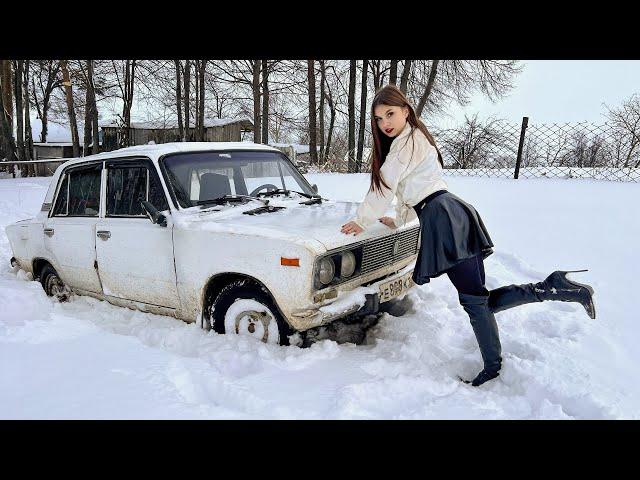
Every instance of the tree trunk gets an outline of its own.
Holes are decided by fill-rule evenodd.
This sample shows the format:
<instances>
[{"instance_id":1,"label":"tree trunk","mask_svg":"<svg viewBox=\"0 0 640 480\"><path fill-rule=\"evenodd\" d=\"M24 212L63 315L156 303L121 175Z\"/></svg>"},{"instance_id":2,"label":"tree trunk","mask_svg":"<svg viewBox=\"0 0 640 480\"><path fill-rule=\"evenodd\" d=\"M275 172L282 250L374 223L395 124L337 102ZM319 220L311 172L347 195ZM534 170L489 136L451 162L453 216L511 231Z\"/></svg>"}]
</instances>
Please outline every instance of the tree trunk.
<instances>
[{"instance_id":1,"label":"tree trunk","mask_svg":"<svg viewBox=\"0 0 640 480\"><path fill-rule=\"evenodd\" d=\"M24 100L24 107L25 115L24 126L25 136L24 140L25 144L24 152L24 156L27 161L31 161L33 158L33 145L32 130L30 120L29 80L30 60L26 60L24 67L22 88ZM28 169L28 176L35 176L35 166L31 164Z\"/></svg>"},{"instance_id":2,"label":"tree trunk","mask_svg":"<svg viewBox=\"0 0 640 480\"><path fill-rule=\"evenodd\" d=\"M390 73L389 84L396 85L397 81L397 74L398 60L391 60L390 67Z\"/></svg>"},{"instance_id":3,"label":"tree trunk","mask_svg":"<svg viewBox=\"0 0 640 480\"><path fill-rule=\"evenodd\" d=\"M404 65L403 71L401 77L400 89L402 92L406 94L407 89L408 81L410 74L412 62L412 60L405 60Z\"/></svg>"},{"instance_id":4,"label":"tree trunk","mask_svg":"<svg viewBox=\"0 0 640 480\"><path fill-rule=\"evenodd\" d=\"M92 136L92 115L90 103L91 103L90 98L91 94L89 85L90 81L89 78L88 65L91 61L87 59L86 86L84 120L83 150L83 156L89 155L89 146L91 142Z\"/></svg>"},{"instance_id":5,"label":"tree trunk","mask_svg":"<svg viewBox=\"0 0 640 480\"><path fill-rule=\"evenodd\" d=\"M348 102L348 153L347 151L348 159L348 172L351 173L355 172L355 93L356 75L357 63L356 59L350 61L349 79Z\"/></svg>"},{"instance_id":6,"label":"tree trunk","mask_svg":"<svg viewBox=\"0 0 640 480\"><path fill-rule=\"evenodd\" d=\"M176 105L177 109L178 125L180 140L184 142L184 130L182 114L181 78L181 64L180 60L174 60L176 73Z\"/></svg>"},{"instance_id":7,"label":"tree trunk","mask_svg":"<svg viewBox=\"0 0 640 480\"><path fill-rule=\"evenodd\" d=\"M194 132L193 141L200 141L199 137L200 129L200 74L199 76L200 68L200 60L195 60L194 66L195 100L194 106L195 106L194 117L195 123L194 128Z\"/></svg>"},{"instance_id":8,"label":"tree trunk","mask_svg":"<svg viewBox=\"0 0 640 480\"><path fill-rule=\"evenodd\" d=\"M73 153L74 157L80 157L80 152L79 141L76 117L74 106L72 85L70 79L67 63L67 60L61 60L60 62L63 78L63 85L65 89L66 101L70 125L73 147Z\"/></svg>"},{"instance_id":9,"label":"tree trunk","mask_svg":"<svg viewBox=\"0 0 640 480\"><path fill-rule=\"evenodd\" d=\"M2 141L2 146L3 152L7 160L17 160L16 149L10 115L12 107L13 96L11 92L11 60L3 60L1 65L2 71L0 77L0 87L1 91L0 98L0 137ZM7 65L9 69L7 76Z\"/></svg>"},{"instance_id":10,"label":"tree trunk","mask_svg":"<svg viewBox=\"0 0 640 480\"><path fill-rule=\"evenodd\" d=\"M438 65L440 60L434 60L432 63L429 76L427 85L425 91L421 97L416 110L416 115L419 119L425 106L434 84Z\"/></svg>"},{"instance_id":11,"label":"tree trunk","mask_svg":"<svg viewBox=\"0 0 640 480\"><path fill-rule=\"evenodd\" d=\"M186 60L183 81L184 79L184 136L183 141L190 141L190 102L190 68L191 70L190 60Z\"/></svg>"},{"instance_id":12,"label":"tree trunk","mask_svg":"<svg viewBox=\"0 0 640 480\"><path fill-rule=\"evenodd\" d=\"M325 138L324 115L325 82L325 65L324 60L319 60L320 68L320 86L319 109L319 158L324 159Z\"/></svg>"},{"instance_id":13,"label":"tree trunk","mask_svg":"<svg viewBox=\"0 0 640 480\"><path fill-rule=\"evenodd\" d=\"M135 81L135 74L136 60L127 60L126 64L127 70L126 79L129 81L125 81L126 90L125 111L125 126L126 130L127 146L131 145L130 133L131 123L131 112L133 101Z\"/></svg>"},{"instance_id":14,"label":"tree trunk","mask_svg":"<svg viewBox=\"0 0 640 480\"><path fill-rule=\"evenodd\" d=\"M8 124L11 126L10 131L13 132L13 93L12 68L12 60L1 60L1 75L2 91L1 93L3 98L4 110ZM13 133L10 135L13 139Z\"/></svg>"},{"instance_id":15,"label":"tree trunk","mask_svg":"<svg viewBox=\"0 0 640 480\"><path fill-rule=\"evenodd\" d=\"M269 103L268 70L268 64L267 60L262 60L262 129L261 140L263 144L268 144L269 139L268 126Z\"/></svg>"},{"instance_id":16,"label":"tree trunk","mask_svg":"<svg viewBox=\"0 0 640 480\"><path fill-rule=\"evenodd\" d=\"M334 105L330 94L328 94L326 98L330 109L330 120L325 151L325 156L323 160L326 161L329 157L332 139L332 135L334 127L335 120L336 114L336 109Z\"/></svg>"},{"instance_id":17,"label":"tree trunk","mask_svg":"<svg viewBox=\"0 0 640 480\"><path fill-rule=\"evenodd\" d=\"M90 104L92 115L91 114L92 130L92 142L93 146L91 152L92 154L96 154L100 152L99 137L98 114L96 95L94 71L94 60L88 60L88 69L89 85L91 92Z\"/></svg>"},{"instance_id":18,"label":"tree trunk","mask_svg":"<svg viewBox=\"0 0 640 480\"><path fill-rule=\"evenodd\" d=\"M315 73L314 60L307 60L308 86L309 112L309 138L310 162L313 166L318 164L318 159L316 145L317 132L316 125L316 100L315 77Z\"/></svg>"},{"instance_id":19,"label":"tree trunk","mask_svg":"<svg viewBox=\"0 0 640 480\"><path fill-rule=\"evenodd\" d=\"M254 122L254 143L261 143L261 125L260 102L260 61L254 60L252 63L252 69L253 77L252 86L254 110L253 112Z\"/></svg>"},{"instance_id":20,"label":"tree trunk","mask_svg":"<svg viewBox=\"0 0 640 480\"><path fill-rule=\"evenodd\" d=\"M361 101L359 127L357 153L357 171L360 172L362 168L364 142L364 138L367 104L367 73L368 61L363 59L361 86Z\"/></svg>"},{"instance_id":21,"label":"tree trunk","mask_svg":"<svg viewBox=\"0 0 640 480\"><path fill-rule=\"evenodd\" d=\"M205 116L204 114L205 104L205 74L206 70L207 60L200 60L199 81L199 87L200 91L199 98L199 140L204 142L205 138L204 120Z\"/></svg>"},{"instance_id":22,"label":"tree trunk","mask_svg":"<svg viewBox=\"0 0 640 480\"><path fill-rule=\"evenodd\" d=\"M15 109L16 125L16 144L18 160L23 161L25 160L24 151L24 138L23 134L24 130L24 113L22 87L23 83L23 72L24 60L14 61L14 94L16 110ZM26 172L27 169L22 166L19 169Z\"/></svg>"},{"instance_id":23,"label":"tree trunk","mask_svg":"<svg viewBox=\"0 0 640 480\"><path fill-rule=\"evenodd\" d=\"M42 124L42 127L40 139L41 142L46 142L48 131L48 111L50 107L50 101L51 95L55 89L59 86L58 76L60 71L60 61L47 61L47 81L45 86L40 85L43 96L41 109L39 106L37 96L33 82L33 92L34 98Z\"/></svg>"}]
</instances>

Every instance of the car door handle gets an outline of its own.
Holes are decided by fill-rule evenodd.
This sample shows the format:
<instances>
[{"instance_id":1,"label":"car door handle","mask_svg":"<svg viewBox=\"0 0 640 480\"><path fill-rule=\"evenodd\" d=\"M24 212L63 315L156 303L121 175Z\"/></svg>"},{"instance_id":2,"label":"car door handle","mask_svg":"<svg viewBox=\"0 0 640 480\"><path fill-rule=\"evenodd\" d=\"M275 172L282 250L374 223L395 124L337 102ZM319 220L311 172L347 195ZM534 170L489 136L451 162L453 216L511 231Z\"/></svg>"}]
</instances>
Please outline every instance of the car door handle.
<instances>
[{"instance_id":1,"label":"car door handle","mask_svg":"<svg viewBox=\"0 0 640 480\"><path fill-rule=\"evenodd\" d=\"M106 241L107 239L111 237L111 235L110 231L97 231L97 236Z\"/></svg>"},{"instance_id":2,"label":"car door handle","mask_svg":"<svg viewBox=\"0 0 640 480\"><path fill-rule=\"evenodd\" d=\"M52 237L54 234L54 229L52 228L45 228L43 233L50 237Z\"/></svg>"}]
</instances>

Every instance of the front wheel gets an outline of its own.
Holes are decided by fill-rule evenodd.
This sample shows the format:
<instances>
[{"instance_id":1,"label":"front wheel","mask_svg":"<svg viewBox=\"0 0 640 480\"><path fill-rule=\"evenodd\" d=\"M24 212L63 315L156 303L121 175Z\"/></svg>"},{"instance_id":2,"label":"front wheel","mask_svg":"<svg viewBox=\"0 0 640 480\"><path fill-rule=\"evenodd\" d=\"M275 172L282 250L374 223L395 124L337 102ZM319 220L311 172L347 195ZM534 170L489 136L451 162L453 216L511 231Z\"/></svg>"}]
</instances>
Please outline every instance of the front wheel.
<instances>
[{"instance_id":1,"label":"front wheel","mask_svg":"<svg viewBox=\"0 0 640 480\"><path fill-rule=\"evenodd\" d=\"M210 306L210 320L212 328L218 333L249 336L270 344L289 345L289 335L293 333L291 329L281 316L271 297L261 288L254 283L247 280L238 280L224 287Z\"/></svg>"},{"instance_id":2,"label":"front wheel","mask_svg":"<svg viewBox=\"0 0 640 480\"><path fill-rule=\"evenodd\" d=\"M56 298L61 302L67 301L71 293L69 287L64 284L55 270L51 265L46 265L42 270L40 274L40 281L46 294Z\"/></svg>"}]
</instances>

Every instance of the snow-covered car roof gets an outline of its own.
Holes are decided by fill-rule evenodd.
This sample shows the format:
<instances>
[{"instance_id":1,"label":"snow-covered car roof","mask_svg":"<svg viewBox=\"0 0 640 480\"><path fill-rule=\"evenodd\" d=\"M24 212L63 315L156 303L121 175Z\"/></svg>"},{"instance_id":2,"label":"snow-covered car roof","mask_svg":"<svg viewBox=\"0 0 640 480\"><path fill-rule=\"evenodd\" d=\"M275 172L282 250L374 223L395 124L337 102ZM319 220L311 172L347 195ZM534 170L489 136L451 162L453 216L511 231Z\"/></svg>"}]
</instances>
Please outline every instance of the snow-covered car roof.
<instances>
[{"instance_id":1,"label":"snow-covered car roof","mask_svg":"<svg viewBox=\"0 0 640 480\"><path fill-rule=\"evenodd\" d=\"M267 145L250 142L176 142L170 143L132 146L88 156L70 159L59 167L65 168L70 165L96 160L115 159L121 159L125 160L134 156L145 156L157 161L161 156L172 153L206 151L245 150L258 150L271 151L281 153L278 149Z\"/></svg>"}]
</instances>

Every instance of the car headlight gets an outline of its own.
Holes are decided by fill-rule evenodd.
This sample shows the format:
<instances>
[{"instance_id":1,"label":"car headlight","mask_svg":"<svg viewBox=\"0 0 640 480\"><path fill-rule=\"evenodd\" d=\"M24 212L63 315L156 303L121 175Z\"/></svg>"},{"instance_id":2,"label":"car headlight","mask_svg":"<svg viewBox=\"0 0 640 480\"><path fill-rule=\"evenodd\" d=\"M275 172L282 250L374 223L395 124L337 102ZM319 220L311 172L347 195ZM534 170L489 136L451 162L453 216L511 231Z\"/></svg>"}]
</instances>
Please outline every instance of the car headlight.
<instances>
[{"instance_id":1,"label":"car headlight","mask_svg":"<svg viewBox=\"0 0 640 480\"><path fill-rule=\"evenodd\" d=\"M319 279L322 284L327 285L331 283L334 277L335 273L335 266L334 262L331 257L326 257L320 261L319 268Z\"/></svg>"},{"instance_id":2,"label":"car headlight","mask_svg":"<svg viewBox=\"0 0 640 480\"><path fill-rule=\"evenodd\" d=\"M355 272L356 266L356 259L354 254L350 251L346 251L341 254L341 268L340 277L349 277Z\"/></svg>"}]
</instances>

